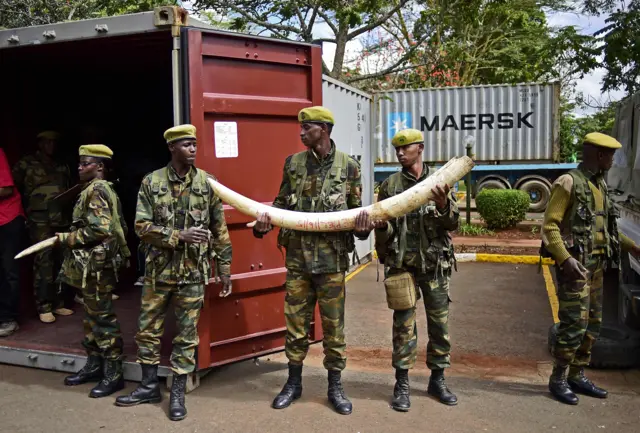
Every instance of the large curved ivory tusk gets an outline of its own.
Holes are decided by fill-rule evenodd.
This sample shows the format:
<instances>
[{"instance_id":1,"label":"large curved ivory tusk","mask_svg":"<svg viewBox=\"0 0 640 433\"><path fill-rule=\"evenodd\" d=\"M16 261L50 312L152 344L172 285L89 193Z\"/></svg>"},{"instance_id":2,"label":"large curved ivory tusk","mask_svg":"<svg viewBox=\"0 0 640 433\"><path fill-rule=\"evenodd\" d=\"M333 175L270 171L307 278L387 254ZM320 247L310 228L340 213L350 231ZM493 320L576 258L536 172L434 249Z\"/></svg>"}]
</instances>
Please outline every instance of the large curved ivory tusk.
<instances>
[{"instance_id":1,"label":"large curved ivory tusk","mask_svg":"<svg viewBox=\"0 0 640 433\"><path fill-rule=\"evenodd\" d=\"M367 210L372 220L389 220L406 214L427 203L432 197L431 189L438 185L447 184L451 186L466 175L474 166L473 160L467 156L453 158L443 166L423 181L402 193L366 207L334 212L318 213L290 211L268 206L245 197L228 188L209 177L207 179L216 194L225 202L244 214L256 218L260 213L268 212L271 218L271 224L277 226L300 231L319 232L327 232L346 231L354 229L356 216L363 210Z\"/></svg>"},{"instance_id":2,"label":"large curved ivory tusk","mask_svg":"<svg viewBox=\"0 0 640 433\"><path fill-rule=\"evenodd\" d=\"M57 236L55 236L39 242L27 248L18 254L16 255L14 259L18 259L31 254L50 248L54 246L57 240Z\"/></svg>"}]
</instances>

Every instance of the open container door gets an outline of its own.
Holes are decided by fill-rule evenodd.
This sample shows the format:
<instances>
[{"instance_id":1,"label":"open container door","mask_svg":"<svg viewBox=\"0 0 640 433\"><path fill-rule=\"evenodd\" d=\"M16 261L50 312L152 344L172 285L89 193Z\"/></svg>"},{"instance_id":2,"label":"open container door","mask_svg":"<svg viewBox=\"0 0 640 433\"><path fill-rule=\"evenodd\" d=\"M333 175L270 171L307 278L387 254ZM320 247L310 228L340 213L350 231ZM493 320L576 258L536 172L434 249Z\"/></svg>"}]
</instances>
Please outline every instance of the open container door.
<instances>
[{"instance_id":1,"label":"open container door","mask_svg":"<svg viewBox=\"0 0 640 433\"><path fill-rule=\"evenodd\" d=\"M182 120L196 126L198 143L196 165L217 177L222 184L249 198L270 205L278 193L286 157L304 149L299 137L298 112L305 107L322 104L322 64L320 47L304 44L223 32L211 32L193 28L183 28L181 36L182 76ZM283 350L285 333L284 300L286 271L283 255L276 246L277 230L260 240L253 237L251 228L245 226L253 220L225 204L225 218L229 228L233 251L232 271L233 293L225 299L218 296L221 286L212 282L208 285L199 325L200 344L197 353L199 370L232 362L261 356ZM314 342L322 339L321 321L316 307L309 338Z\"/></svg>"}]
</instances>

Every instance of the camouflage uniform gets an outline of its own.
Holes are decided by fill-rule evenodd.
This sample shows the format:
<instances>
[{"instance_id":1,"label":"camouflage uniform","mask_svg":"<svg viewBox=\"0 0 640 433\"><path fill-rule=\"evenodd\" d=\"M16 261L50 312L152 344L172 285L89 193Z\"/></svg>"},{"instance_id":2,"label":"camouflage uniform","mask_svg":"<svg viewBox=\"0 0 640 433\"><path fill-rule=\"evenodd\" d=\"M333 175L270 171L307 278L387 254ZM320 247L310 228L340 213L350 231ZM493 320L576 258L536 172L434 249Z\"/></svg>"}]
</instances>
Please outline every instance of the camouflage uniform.
<instances>
[{"instance_id":1,"label":"camouflage uniform","mask_svg":"<svg viewBox=\"0 0 640 433\"><path fill-rule=\"evenodd\" d=\"M541 255L554 258L558 284L557 291L559 304L557 338L553 349L554 365L549 381L549 390L561 402L574 405L579 401L575 392L599 398L607 398L607 391L594 385L584 374L584 368L590 361L592 348L600 332L602 321L602 305L603 273L610 264L619 264L620 251L631 251L635 245L628 237L618 233L617 222L618 212L610 199L603 172L594 173L588 170L584 162L577 168L559 177L554 183L543 221ZM614 138L598 133L590 133L585 136L583 143L602 148L604 152L613 152L622 146ZM566 274L563 268L572 257L587 271L586 279L577 278Z\"/></svg>"},{"instance_id":2,"label":"camouflage uniform","mask_svg":"<svg viewBox=\"0 0 640 433\"><path fill-rule=\"evenodd\" d=\"M110 182L95 179L83 189L73 209L71 232L58 235L65 250L65 257L57 280L82 290L85 312L84 323L85 336L82 343L89 355L96 355L108 360L116 361L122 359L123 342L119 323L112 305L111 295L117 281L117 273L131 255L125 241L127 227L123 217L119 199Z\"/></svg>"},{"instance_id":3,"label":"camouflage uniform","mask_svg":"<svg viewBox=\"0 0 640 433\"><path fill-rule=\"evenodd\" d=\"M385 264L385 274L390 275L406 271L412 274L420 290L416 295L419 300L421 290L427 316L429 342L427 346L427 365L430 370L443 369L450 366L450 344L448 328L449 300L449 282L455 257L448 231L455 230L458 224L459 212L455 197L452 192L446 209L441 213L432 202L402 217L388 222L386 229L376 229L375 244L378 255ZM408 370L414 367L417 355L416 308L402 311L393 311L393 355L392 364L394 368ZM424 163L422 175L417 179L405 170L392 175L381 184L378 195L378 202L401 193L427 178L430 168Z\"/></svg>"},{"instance_id":4,"label":"camouflage uniform","mask_svg":"<svg viewBox=\"0 0 640 433\"><path fill-rule=\"evenodd\" d=\"M21 192L25 203L25 209L27 216L27 225L31 241L35 243L54 236L56 232L64 232L69 226L68 215L58 202L51 199L68 189L70 176L68 167L54 162L38 150L34 155L30 155L23 158L13 167L12 174L16 185ZM62 301L54 284L54 270L56 259L56 250L49 249L36 254L34 258L34 285L38 314L50 313L55 309L62 306Z\"/></svg>"},{"instance_id":5,"label":"camouflage uniform","mask_svg":"<svg viewBox=\"0 0 640 433\"><path fill-rule=\"evenodd\" d=\"M286 248L286 264L287 271L285 305L286 334L285 351L290 363L302 365L309 347L308 336L316 302L318 303L322 320L324 356L324 367L328 370L342 371L346 364L344 330L345 274L349 267L349 254L356 248L352 232L337 232L327 233L305 232L280 229L278 244ZM361 181L359 165L354 159L336 149L335 144L332 140L330 153L321 161L311 149L288 157L285 162L283 178L279 193L273 203L273 207L303 212L329 212L356 208L361 206Z\"/></svg>"},{"instance_id":6,"label":"camouflage uniform","mask_svg":"<svg viewBox=\"0 0 640 433\"><path fill-rule=\"evenodd\" d=\"M211 275L211 261L215 258L218 275L230 275L232 249L223 210L222 203L206 181L206 172L192 167L184 178L180 178L170 163L167 167L155 171L144 178L138 196L135 224L136 233L145 244L145 279L142 291L142 302L139 320L139 330L135 338L138 346L138 362L145 365L158 365L160 361L160 339L164 330L164 321L169 302L173 298L179 332L174 339L171 359L172 369L175 375L183 375L196 371L196 349L199 343L197 328L200 313L204 300L204 288ZM208 228L211 232L210 244L187 244L178 240L179 232L192 227Z\"/></svg>"}]
</instances>

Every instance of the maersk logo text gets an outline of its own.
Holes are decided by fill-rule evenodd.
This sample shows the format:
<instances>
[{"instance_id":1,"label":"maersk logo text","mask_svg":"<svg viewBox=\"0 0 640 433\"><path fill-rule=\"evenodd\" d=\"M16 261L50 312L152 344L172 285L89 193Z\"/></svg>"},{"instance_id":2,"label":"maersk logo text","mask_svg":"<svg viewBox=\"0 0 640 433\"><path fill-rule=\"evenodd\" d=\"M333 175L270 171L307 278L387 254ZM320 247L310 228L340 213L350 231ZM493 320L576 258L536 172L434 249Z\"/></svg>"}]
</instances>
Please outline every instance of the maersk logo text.
<instances>
[{"instance_id":1,"label":"maersk logo text","mask_svg":"<svg viewBox=\"0 0 640 433\"><path fill-rule=\"evenodd\" d=\"M494 125L498 129L512 129L517 127L519 129L525 127L533 129L533 125L530 122L529 117L533 115L533 112L522 113L518 112L517 114L511 113L500 113L496 115L490 113L482 114L466 114L460 115L459 119L451 115L444 117L444 121L441 124L441 118L438 114L429 121L425 116L421 116L420 123L420 127L422 131L443 131L449 128L456 130L473 130L494 129Z\"/></svg>"}]
</instances>

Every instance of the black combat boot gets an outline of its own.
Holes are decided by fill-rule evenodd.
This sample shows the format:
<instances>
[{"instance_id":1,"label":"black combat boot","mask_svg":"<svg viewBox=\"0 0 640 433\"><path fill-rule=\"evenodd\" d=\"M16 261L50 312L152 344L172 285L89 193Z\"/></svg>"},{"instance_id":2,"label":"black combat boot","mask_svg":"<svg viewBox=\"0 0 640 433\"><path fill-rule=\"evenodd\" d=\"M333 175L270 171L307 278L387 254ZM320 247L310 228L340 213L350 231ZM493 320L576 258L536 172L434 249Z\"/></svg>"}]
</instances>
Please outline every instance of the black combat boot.
<instances>
[{"instance_id":1,"label":"black combat boot","mask_svg":"<svg viewBox=\"0 0 640 433\"><path fill-rule=\"evenodd\" d=\"M122 360L105 360L105 370L104 377L100 383L90 391L89 397L94 398L99 398L109 396L115 392L123 389L125 385L124 381Z\"/></svg>"},{"instance_id":2,"label":"black combat boot","mask_svg":"<svg viewBox=\"0 0 640 433\"><path fill-rule=\"evenodd\" d=\"M140 364L142 371L142 378L141 382L135 390L128 395L117 397L115 404L118 406L127 407L145 403L158 403L162 400L159 381L157 375L158 365Z\"/></svg>"},{"instance_id":3,"label":"black combat boot","mask_svg":"<svg viewBox=\"0 0 640 433\"><path fill-rule=\"evenodd\" d=\"M409 411L410 407L410 388L409 383L408 370L404 369L396 369L396 384L395 384L393 397L391 405L393 409L398 411L405 412Z\"/></svg>"},{"instance_id":4,"label":"black combat boot","mask_svg":"<svg viewBox=\"0 0 640 433\"><path fill-rule=\"evenodd\" d=\"M301 379L302 369L302 365L289 364L289 376L287 381L281 391L273 401L272 406L275 409L282 409L288 407L295 400L301 397L302 393L302 384Z\"/></svg>"},{"instance_id":5,"label":"black combat boot","mask_svg":"<svg viewBox=\"0 0 640 433\"><path fill-rule=\"evenodd\" d=\"M187 414L185 403L185 397L187 377L186 373L181 375L174 376L170 395L169 414L170 420L176 421L183 420Z\"/></svg>"},{"instance_id":6,"label":"black combat boot","mask_svg":"<svg viewBox=\"0 0 640 433\"><path fill-rule=\"evenodd\" d=\"M352 413L352 403L347 398L344 392L341 382L341 371L328 370L328 399L338 413L344 415L348 415Z\"/></svg>"},{"instance_id":7,"label":"black combat boot","mask_svg":"<svg viewBox=\"0 0 640 433\"><path fill-rule=\"evenodd\" d=\"M597 398L607 398L608 392L605 390L596 386L584 375L584 368L580 367L576 368L570 366L569 371L569 375L567 382L570 387L574 392Z\"/></svg>"},{"instance_id":8,"label":"black combat boot","mask_svg":"<svg viewBox=\"0 0 640 433\"><path fill-rule=\"evenodd\" d=\"M65 385L70 386L74 386L90 382L94 382L102 380L104 376L103 367L103 358L97 355L89 355L85 364L82 369L73 375L67 376L64 380Z\"/></svg>"},{"instance_id":9,"label":"black combat boot","mask_svg":"<svg viewBox=\"0 0 640 433\"><path fill-rule=\"evenodd\" d=\"M578 397L574 393L569 386L565 375L567 367L554 365L549 381L549 389L553 396L560 402L571 405L577 405L579 401Z\"/></svg>"},{"instance_id":10,"label":"black combat boot","mask_svg":"<svg viewBox=\"0 0 640 433\"><path fill-rule=\"evenodd\" d=\"M428 394L438 398L440 402L446 405L457 405L457 398L448 388L445 383L444 373L444 369L434 369L431 374L427 390Z\"/></svg>"}]
</instances>

